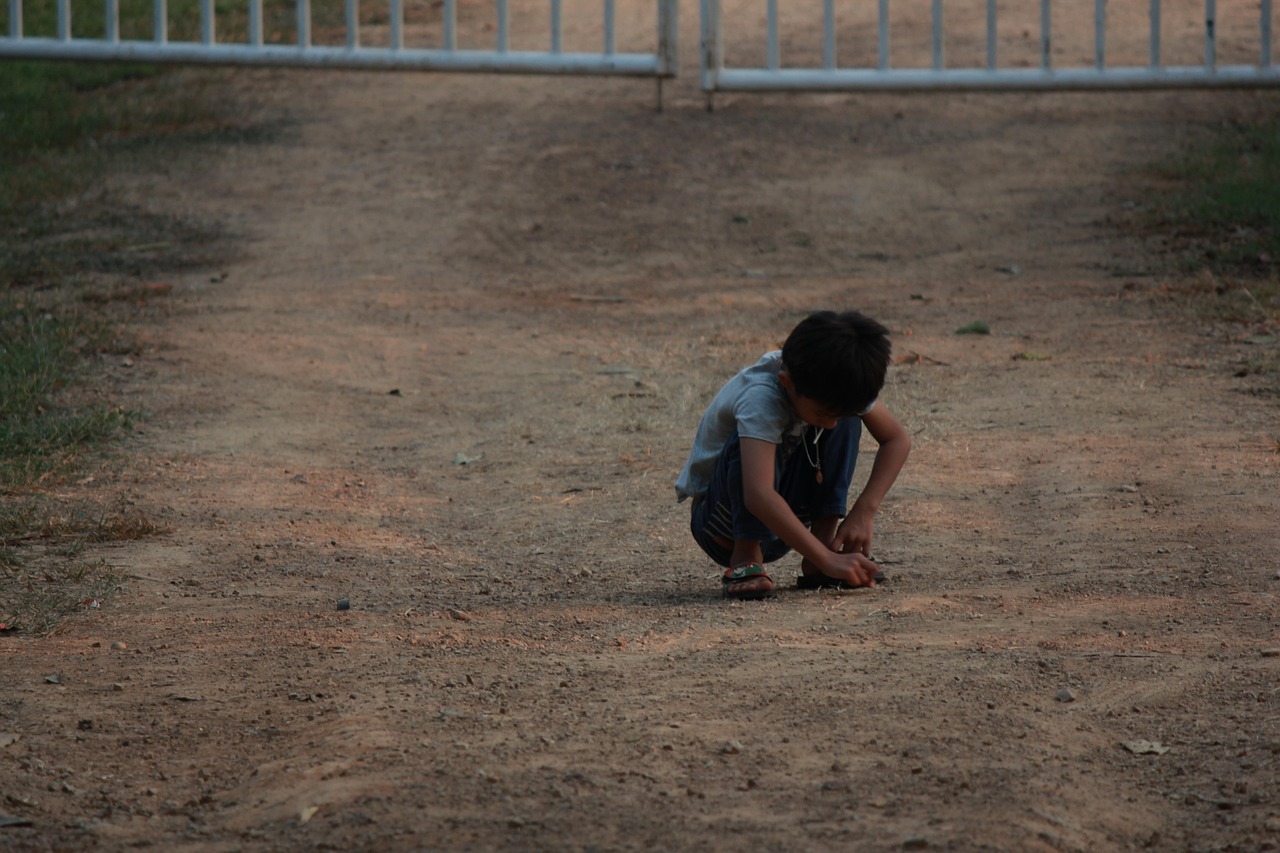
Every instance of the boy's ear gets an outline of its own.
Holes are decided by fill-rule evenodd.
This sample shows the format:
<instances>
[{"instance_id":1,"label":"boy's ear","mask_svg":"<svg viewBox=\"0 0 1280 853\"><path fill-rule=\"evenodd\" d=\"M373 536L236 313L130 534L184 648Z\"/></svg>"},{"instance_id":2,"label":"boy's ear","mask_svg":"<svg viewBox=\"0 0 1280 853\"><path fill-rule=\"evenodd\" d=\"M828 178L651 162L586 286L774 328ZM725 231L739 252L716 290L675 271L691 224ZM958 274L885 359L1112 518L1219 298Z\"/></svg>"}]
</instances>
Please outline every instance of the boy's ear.
<instances>
[{"instance_id":1,"label":"boy's ear","mask_svg":"<svg viewBox=\"0 0 1280 853\"><path fill-rule=\"evenodd\" d=\"M779 381L783 388L789 392L794 392L794 383L787 370L784 368L779 371L778 376Z\"/></svg>"}]
</instances>

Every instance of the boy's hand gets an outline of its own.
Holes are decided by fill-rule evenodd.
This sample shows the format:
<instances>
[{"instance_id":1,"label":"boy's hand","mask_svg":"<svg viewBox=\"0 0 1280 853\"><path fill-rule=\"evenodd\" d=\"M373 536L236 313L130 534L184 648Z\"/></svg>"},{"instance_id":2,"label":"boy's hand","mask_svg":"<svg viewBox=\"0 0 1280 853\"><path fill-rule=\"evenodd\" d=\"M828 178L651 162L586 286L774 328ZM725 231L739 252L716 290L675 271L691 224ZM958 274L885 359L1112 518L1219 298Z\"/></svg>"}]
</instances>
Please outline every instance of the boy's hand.
<instances>
[{"instance_id":1,"label":"boy's hand","mask_svg":"<svg viewBox=\"0 0 1280 853\"><path fill-rule=\"evenodd\" d=\"M878 566L871 560L861 553L846 553L842 554L832 553L827 563L822 569L822 573L830 577L841 579L856 587L874 587Z\"/></svg>"},{"instance_id":2,"label":"boy's hand","mask_svg":"<svg viewBox=\"0 0 1280 853\"><path fill-rule=\"evenodd\" d=\"M835 552L870 555L873 535L875 514L871 512L861 512L856 505L853 509L838 527L834 538L829 547Z\"/></svg>"},{"instance_id":3,"label":"boy's hand","mask_svg":"<svg viewBox=\"0 0 1280 853\"><path fill-rule=\"evenodd\" d=\"M803 570L808 574L817 572L827 576L844 580L854 586L873 586L879 567L857 548L859 543L869 550L871 524L874 513L864 516L860 514L850 523L847 518L843 523L838 517L828 517L817 520L812 527L813 534L830 553L824 553L818 563L805 558L802 563Z\"/></svg>"}]
</instances>

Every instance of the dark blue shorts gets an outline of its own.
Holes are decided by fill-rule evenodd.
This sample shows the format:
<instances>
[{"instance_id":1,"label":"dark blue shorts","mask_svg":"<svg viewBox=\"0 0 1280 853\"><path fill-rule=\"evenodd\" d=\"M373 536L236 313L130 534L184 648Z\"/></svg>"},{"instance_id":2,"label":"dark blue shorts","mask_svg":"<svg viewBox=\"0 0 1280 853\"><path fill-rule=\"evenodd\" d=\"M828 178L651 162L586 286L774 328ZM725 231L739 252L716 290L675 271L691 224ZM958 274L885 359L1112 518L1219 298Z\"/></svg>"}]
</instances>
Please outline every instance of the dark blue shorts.
<instances>
[{"instance_id":1,"label":"dark blue shorts","mask_svg":"<svg viewBox=\"0 0 1280 853\"><path fill-rule=\"evenodd\" d=\"M835 428L823 431L814 452L814 428L807 427L802 439L809 447L797 446L788 454L779 446L775 466L775 488L802 523L809 527L816 520L828 517L843 517L847 510L848 495L857 460L863 422L857 416L839 419ZM693 501L691 527L694 538L707 555L718 564L728 567L732 550L716 541L716 535L731 541L760 541L765 563L777 560L792 549L746 509L742 477L740 438L735 430L720 453L708 491ZM820 483L812 461L820 459L822 478Z\"/></svg>"}]
</instances>

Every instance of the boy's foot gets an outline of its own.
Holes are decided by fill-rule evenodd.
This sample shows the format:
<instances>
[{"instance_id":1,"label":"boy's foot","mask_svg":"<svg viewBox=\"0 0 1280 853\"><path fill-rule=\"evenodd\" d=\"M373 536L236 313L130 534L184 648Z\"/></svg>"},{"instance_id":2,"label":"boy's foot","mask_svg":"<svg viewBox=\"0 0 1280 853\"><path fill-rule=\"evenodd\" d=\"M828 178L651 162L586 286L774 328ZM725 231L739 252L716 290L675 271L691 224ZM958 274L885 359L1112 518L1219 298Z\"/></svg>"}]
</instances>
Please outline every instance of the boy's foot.
<instances>
[{"instance_id":1,"label":"boy's foot","mask_svg":"<svg viewBox=\"0 0 1280 853\"><path fill-rule=\"evenodd\" d=\"M735 567L722 575L724 597L742 600L757 600L771 597L774 589L774 583L763 567L757 563L750 563Z\"/></svg>"}]
</instances>

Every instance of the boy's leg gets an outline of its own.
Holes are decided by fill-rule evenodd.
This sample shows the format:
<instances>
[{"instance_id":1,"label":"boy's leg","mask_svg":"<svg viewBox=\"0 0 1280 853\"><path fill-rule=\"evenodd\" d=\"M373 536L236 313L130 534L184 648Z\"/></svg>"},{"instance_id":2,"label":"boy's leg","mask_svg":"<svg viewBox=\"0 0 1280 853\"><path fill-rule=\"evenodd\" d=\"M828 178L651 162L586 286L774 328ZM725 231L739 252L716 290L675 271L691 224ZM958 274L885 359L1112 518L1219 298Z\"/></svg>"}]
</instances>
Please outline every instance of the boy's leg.
<instances>
[{"instance_id":1,"label":"boy's leg","mask_svg":"<svg viewBox=\"0 0 1280 853\"><path fill-rule=\"evenodd\" d=\"M862 431L861 418L850 417L842 419L836 429L823 436L823 440L830 439L830 443L822 447L824 479L834 476L836 487L829 493L820 496L811 529L817 539L825 543L831 543L848 508L849 492L856 465ZM847 582L825 576L807 560L803 560L801 566L803 574L796 583L803 588L851 588ZM882 571L878 571L875 578L878 584L886 579Z\"/></svg>"},{"instance_id":2,"label":"boy's leg","mask_svg":"<svg viewBox=\"0 0 1280 853\"><path fill-rule=\"evenodd\" d=\"M810 562L807 558L803 558L801 562L802 575L797 580L797 586L806 589L833 588L849 588L850 586L846 581L826 576L818 567ZM841 517L837 516L825 516L814 521L811 530L816 538L829 546L834 539Z\"/></svg>"},{"instance_id":3,"label":"boy's leg","mask_svg":"<svg viewBox=\"0 0 1280 853\"><path fill-rule=\"evenodd\" d=\"M762 597L769 594L775 586L763 568L765 563L774 561L789 551L789 547L746 509L742 481L740 443L736 432L726 443L719 457L708 491L694 505L691 518L691 530L696 541L716 563L729 569L724 575L725 593L732 597Z\"/></svg>"},{"instance_id":4,"label":"boy's leg","mask_svg":"<svg viewBox=\"0 0 1280 853\"><path fill-rule=\"evenodd\" d=\"M778 491L800 520L809 526L816 536L826 542L830 541L847 510L850 487L858 456L862 427L861 418L847 417L839 420L834 428L823 432L814 449L814 428L807 428L802 438L807 446L796 449L779 475ZM810 460L820 463L816 470Z\"/></svg>"},{"instance_id":5,"label":"boy's leg","mask_svg":"<svg viewBox=\"0 0 1280 853\"><path fill-rule=\"evenodd\" d=\"M841 418L834 428L823 432L817 443L817 449L813 448L813 429L807 429L802 439L809 444L809 456L802 447L793 458L799 460L799 466L791 466L784 474L780 491L801 520L810 526L811 533L825 544L830 544L847 509L849 493L859 451L862 426L860 417ZM822 576L819 569L804 558L801 564L802 573L807 576ZM809 461L820 460L821 482Z\"/></svg>"},{"instance_id":6,"label":"boy's leg","mask_svg":"<svg viewBox=\"0 0 1280 853\"><path fill-rule=\"evenodd\" d=\"M736 569L775 561L791 549L746 509L742 481L740 442L735 431L722 450L708 491L694 506L690 525L695 539L712 560L732 570L726 574L726 591L731 595L767 593L773 589L773 582L763 571L734 581L728 576ZM821 478L803 448L795 448L785 460L780 457L774 486L803 523L808 524L822 542L829 543L847 508L848 494L856 462L862 429L859 417L841 418L836 427L821 434L812 457L820 461ZM803 439L813 444L813 431L808 429Z\"/></svg>"}]
</instances>

